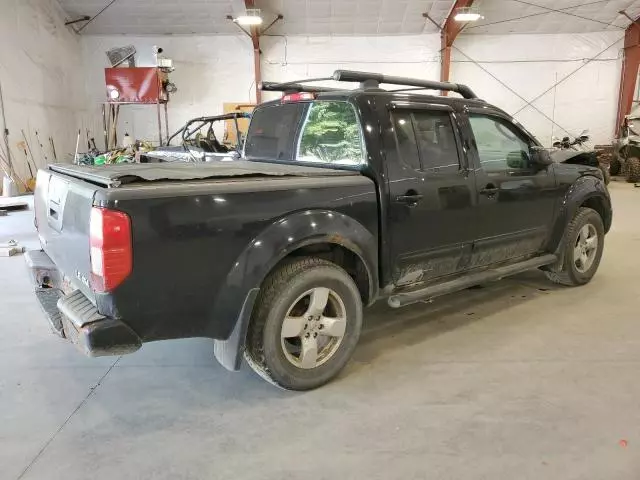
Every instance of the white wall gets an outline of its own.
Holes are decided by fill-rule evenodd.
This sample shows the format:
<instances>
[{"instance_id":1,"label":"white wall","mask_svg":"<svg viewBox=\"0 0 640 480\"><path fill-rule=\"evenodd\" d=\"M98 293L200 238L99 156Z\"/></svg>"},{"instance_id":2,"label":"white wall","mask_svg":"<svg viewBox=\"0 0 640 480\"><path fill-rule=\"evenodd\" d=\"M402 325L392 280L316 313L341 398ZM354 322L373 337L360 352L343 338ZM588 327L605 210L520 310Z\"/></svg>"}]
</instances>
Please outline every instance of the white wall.
<instances>
[{"instance_id":1,"label":"white wall","mask_svg":"<svg viewBox=\"0 0 640 480\"><path fill-rule=\"evenodd\" d=\"M191 36L83 36L83 50L85 79L87 95L87 104L92 114L93 124L92 131L96 132L96 141L99 147L103 144L101 106L106 99L104 68L110 66L105 52L111 48L133 44L136 48L136 66L154 66L153 45L163 47L165 57L173 59L175 71L169 76L179 90L172 96L168 105L169 119L169 129L171 134L192 117L222 113L224 102L253 103L255 99L253 85L253 53L250 39L244 36ZM156 106L142 106L130 105L121 107L119 122L119 139L126 132L138 139L147 139L157 143L158 134Z\"/></svg>"},{"instance_id":2,"label":"white wall","mask_svg":"<svg viewBox=\"0 0 640 480\"><path fill-rule=\"evenodd\" d=\"M513 114L527 103L508 88L530 101L580 66L584 67L532 104L558 124L552 128L553 123L530 106L515 116L545 144L550 144L552 134L558 136L566 135L565 128L572 136L588 128L595 143L609 143L613 132L617 102L620 62L621 32L607 32L578 35L460 35L455 43L451 80L469 84L479 96ZM250 40L243 36L84 36L83 41L84 70L88 105L93 123L91 129L99 141L101 129L100 105L105 99L103 68L109 65L104 52L112 47L135 44L139 66L153 65L152 46L163 46L167 56L173 59L176 70L171 75L179 90L169 102L170 131L174 131L188 119L200 115L221 113L223 102L253 102L253 54ZM278 81L327 76L338 68L365 70L431 79L439 78L440 39L438 34L427 35L364 37L266 36L261 39L263 80ZM156 111L153 107L128 106L121 109L120 136L126 131L136 138L157 139ZM585 61L601 53L594 62Z\"/></svg>"},{"instance_id":3,"label":"white wall","mask_svg":"<svg viewBox=\"0 0 640 480\"><path fill-rule=\"evenodd\" d=\"M529 35L460 35L455 43L451 76L452 81L466 83L482 98L513 114L522 108L526 103L520 96L529 101L541 94L572 72L576 72L533 103L547 118L530 106L514 116L545 145L550 145L552 135L560 137L568 134L573 136L588 128L595 144L610 144L614 129L618 95L621 62L620 51L622 47L624 32L600 32L584 34ZM585 61L599 54L598 58L591 62ZM492 74L507 86L502 85ZM554 126L550 119L559 124Z\"/></svg>"},{"instance_id":4,"label":"white wall","mask_svg":"<svg viewBox=\"0 0 640 480\"><path fill-rule=\"evenodd\" d=\"M275 81L286 81L305 78L330 76L335 69L345 69L369 71L430 79L439 79L439 56L440 38L438 34L427 35L360 37L316 37L312 36L262 37L261 44L263 53L262 62L262 76L264 80Z\"/></svg>"},{"instance_id":5,"label":"white wall","mask_svg":"<svg viewBox=\"0 0 640 480\"><path fill-rule=\"evenodd\" d=\"M64 26L64 18L56 2L49 0L0 0L0 81L2 85L9 139L15 169L21 178L28 178L28 171L23 152L16 148L16 143L22 140L21 129L25 131L39 167L46 163L35 137L36 129L42 141L48 160L53 161L48 139L49 135L53 137L59 161L71 160L66 154L74 152L78 128L82 128L82 116L85 98L80 37Z\"/></svg>"},{"instance_id":6,"label":"white wall","mask_svg":"<svg viewBox=\"0 0 640 480\"><path fill-rule=\"evenodd\" d=\"M574 135L588 128L595 143L609 143L613 132L616 112L620 66L621 32L607 32L578 35L459 35L452 57L451 81L467 83L479 96L513 114L526 104L511 89L528 101L534 98L577 68L583 66L580 70L532 104L548 116L550 120L529 105L515 117L545 144L550 144L552 136ZM262 76L265 80L284 81L302 78L327 76L335 69L340 68L370 71L429 79L438 79L440 70L440 38L438 34L410 36L354 37L266 37L262 38L263 54ZM586 59L599 55L595 62L586 63Z\"/></svg>"}]
</instances>

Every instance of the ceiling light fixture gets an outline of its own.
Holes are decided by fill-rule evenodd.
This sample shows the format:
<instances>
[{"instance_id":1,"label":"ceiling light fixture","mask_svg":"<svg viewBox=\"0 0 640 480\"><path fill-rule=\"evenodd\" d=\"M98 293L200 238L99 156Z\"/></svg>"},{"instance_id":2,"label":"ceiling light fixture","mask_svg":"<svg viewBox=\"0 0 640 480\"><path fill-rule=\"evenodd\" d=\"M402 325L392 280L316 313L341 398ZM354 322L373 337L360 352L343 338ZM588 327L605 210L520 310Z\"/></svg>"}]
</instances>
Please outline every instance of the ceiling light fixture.
<instances>
[{"instance_id":1,"label":"ceiling light fixture","mask_svg":"<svg viewBox=\"0 0 640 480\"><path fill-rule=\"evenodd\" d=\"M247 9L245 15L241 15L235 18L234 17L234 21L240 25L253 26L257 25L261 25L263 22L260 9Z\"/></svg>"},{"instance_id":2,"label":"ceiling light fixture","mask_svg":"<svg viewBox=\"0 0 640 480\"><path fill-rule=\"evenodd\" d=\"M454 15L454 20L460 22L472 22L484 19L482 15L475 10L467 7L468 8L459 8L456 12L455 17Z\"/></svg>"}]
</instances>

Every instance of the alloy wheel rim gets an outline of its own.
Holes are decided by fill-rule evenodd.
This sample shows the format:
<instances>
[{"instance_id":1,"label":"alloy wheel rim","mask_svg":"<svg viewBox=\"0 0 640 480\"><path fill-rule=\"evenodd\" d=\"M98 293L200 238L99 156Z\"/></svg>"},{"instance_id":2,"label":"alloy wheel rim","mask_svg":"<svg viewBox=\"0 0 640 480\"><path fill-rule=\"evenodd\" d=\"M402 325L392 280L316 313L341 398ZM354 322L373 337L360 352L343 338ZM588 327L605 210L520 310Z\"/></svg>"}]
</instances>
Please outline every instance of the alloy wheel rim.
<instances>
[{"instance_id":1,"label":"alloy wheel rim","mask_svg":"<svg viewBox=\"0 0 640 480\"><path fill-rule=\"evenodd\" d=\"M347 319L344 303L338 294L330 288L322 287L315 287L302 294L291 304L283 320L281 330L281 345L285 357L290 363L299 368L306 369L315 368L325 363L335 355L345 335Z\"/></svg>"},{"instance_id":2,"label":"alloy wheel rim","mask_svg":"<svg viewBox=\"0 0 640 480\"><path fill-rule=\"evenodd\" d=\"M598 235L595 227L591 224L585 224L580 230L574 246L574 255L573 255L575 267L580 273L584 273L590 269L595 259L598 247Z\"/></svg>"}]
</instances>

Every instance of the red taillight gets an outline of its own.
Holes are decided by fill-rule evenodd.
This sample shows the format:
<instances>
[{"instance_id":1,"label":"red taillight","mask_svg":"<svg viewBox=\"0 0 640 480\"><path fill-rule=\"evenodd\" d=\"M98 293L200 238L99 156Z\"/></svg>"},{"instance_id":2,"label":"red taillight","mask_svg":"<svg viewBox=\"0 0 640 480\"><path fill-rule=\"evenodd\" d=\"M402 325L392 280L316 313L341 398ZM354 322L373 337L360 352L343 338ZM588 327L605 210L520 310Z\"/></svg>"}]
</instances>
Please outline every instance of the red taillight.
<instances>
[{"instance_id":1,"label":"red taillight","mask_svg":"<svg viewBox=\"0 0 640 480\"><path fill-rule=\"evenodd\" d=\"M132 266L131 227L129 216L122 212L99 207L93 207L90 216L90 249L91 271L91 288L97 292L105 292L112 291L126 279L131 272Z\"/></svg>"},{"instance_id":2,"label":"red taillight","mask_svg":"<svg viewBox=\"0 0 640 480\"><path fill-rule=\"evenodd\" d=\"M281 102L284 103L303 101L314 100L316 97L314 93L306 92L300 92L298 93L286 94L282 96Z\"/></svg>"}]
</instances>

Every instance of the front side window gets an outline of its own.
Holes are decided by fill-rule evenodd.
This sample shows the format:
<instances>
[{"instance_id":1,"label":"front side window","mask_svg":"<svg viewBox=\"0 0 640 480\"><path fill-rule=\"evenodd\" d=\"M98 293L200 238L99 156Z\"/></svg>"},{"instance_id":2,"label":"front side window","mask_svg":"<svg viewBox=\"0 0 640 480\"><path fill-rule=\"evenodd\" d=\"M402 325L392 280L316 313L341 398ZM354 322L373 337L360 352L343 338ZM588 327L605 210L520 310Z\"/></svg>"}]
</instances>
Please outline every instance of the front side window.
<instances>
[{"instance_id":1,"label":"front side window","mask_svg":"<svg viewBox=\"0 0 640 480\"><path fill-rule=\"evenodd\" d=\"M532 165L529 152L529 144L517 130L505 120L495 117L471 114L469 119L477 147L481 168L487 172L499 172L530 169Z\"/></svg>"},{"instance_id":2,"label":"front side window","mask_svg":"<svg viewBox=\"0 0 640 480\"><path fill-rule=\"evenodd\" d=\"M305 162L355 166L363 164L365 158L360 123L352 105L346 102L336 101L315 101L309 105L305 120L299 137L296 160L300 162Z\"/></svg>"}]
</instances>

